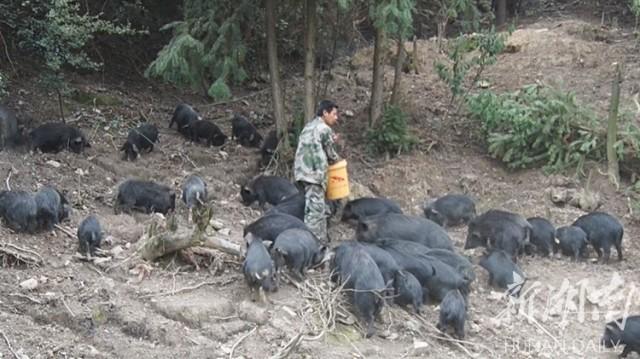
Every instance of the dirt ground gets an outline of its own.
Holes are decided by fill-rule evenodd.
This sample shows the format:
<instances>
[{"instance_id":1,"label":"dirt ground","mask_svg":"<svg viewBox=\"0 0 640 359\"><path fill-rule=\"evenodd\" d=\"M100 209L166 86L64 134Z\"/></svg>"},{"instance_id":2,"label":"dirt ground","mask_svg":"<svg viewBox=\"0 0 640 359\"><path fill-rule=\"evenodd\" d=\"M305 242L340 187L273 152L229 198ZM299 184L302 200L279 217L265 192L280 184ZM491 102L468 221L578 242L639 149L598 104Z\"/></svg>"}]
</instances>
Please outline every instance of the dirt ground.
<instances>
[{"instance_id":1,"label":"dirt ground","mask_svg":"<svg viewBox=\"0 0 640 359\"><path fill-rule=\"evenodd\" d=\"M254 111L252 117L264 135L274 125L266 114L269 94L264 90L233 104L212 106L199 99L160 85L103 84L91 78L75 78L73 86L95 102L78 95L66 102L68 120L88 133L92 146L84 155L0 152L0 174L5 174L12 189L35 190L42 184L52 184L64 191L74 207L70 222L64 224L74 235L80 220L95 212L113 243L103 246L112 253L109 261L94 265L76 259L77 239L58 230L54 234L18 235L0 226L0 241L36 252L45 261L40 267L25 266L4 255L0 275L0 358L172 358L273 357L301 332L304 337L289 354L293 358L363 357L374 358L414 357L489 358L615 358L615 352L598 346L605 322L625 310L637 314L640 310L638 223L632 218L624 190L616 191L602 175L602 166L590 164L593 174L589 188L601 195L602 209L617 216L624 225L624 261L601 265L591 261L575 263L566 258L525 257L519 262L528 279L520 301L506 299L487 285L487 273L477 265L470 301L466 338L458 343L440 335L435 328L439 309L431 304L418 316L395 306L386 308L376 324L378 335L365 340L358 328L343 318L330 333L313 340L320 332L319 323L308 324L319 309L318 300L289 284L282 285L269 304L252 303L241 272L241 259L216 252L211 256L195 256L199 269L178 254L148 264L135 257L136 244L152 216L113 214L112 203L118 183L130 177L153 179L179 191L181 181L192 172L201 175L208 183L215 220L222 226L216 235L241 244L242 227L262 215L259 210L243 207L238 199L240 184L257 173L258 152L229 143L221 148L208 148L187 142L167 125L174 107L181 99L194 103L200 112L230 134L229 111ZM422 141L420 150L389 160L369 158L364 151L363 129L370 71L370 48L339 64L329 87L331 95L356 116L343 118L337 129L347 140L342 153L349 161L350 179L377 194L396 199L407 213L419 215L423 201L446 193L465 192L476 198L478 212L498 207L530 216L547 216L557 227L569 224L584 212L576 208L555 206L549 199L549 188L561 186L585 187L568 174L549 177L538 169L510 172L488 156L470 136L469 123L461 119L442 122L447 94L431 67L438 55L433 40L419 42L423 72L404 77L406 106L416 115L410 124ZM486 76L492 90L512 90L524 84L542 81L575 91L579 100L606 114L610 92L611 62L626 62L622 109L636 112L631 96L637 92L640 76L636 43L630 32L557 15L541 17L518 29L509 40L517 51L502 55ZM123 162L118 148L141 113L160 128L160 145L136 162ZM54 117L56 102L31 83L12 89L11 103L21 115L32 119L30 127ZM463 251L466 227L448 229L457 249L477 263L480 251ZM333 220L329 231L335 243L353 237L353 228ZM291 78L287 92L294 95L302 82ZM178 219L185 225L185 207L177 203ZM323 273L312 273L310 282L322 283ZM38 283L33 289L24 288L21 284L33 278ZM388 66L386 78L390 85L393 69Z\"/></svg>"}]
</instances>

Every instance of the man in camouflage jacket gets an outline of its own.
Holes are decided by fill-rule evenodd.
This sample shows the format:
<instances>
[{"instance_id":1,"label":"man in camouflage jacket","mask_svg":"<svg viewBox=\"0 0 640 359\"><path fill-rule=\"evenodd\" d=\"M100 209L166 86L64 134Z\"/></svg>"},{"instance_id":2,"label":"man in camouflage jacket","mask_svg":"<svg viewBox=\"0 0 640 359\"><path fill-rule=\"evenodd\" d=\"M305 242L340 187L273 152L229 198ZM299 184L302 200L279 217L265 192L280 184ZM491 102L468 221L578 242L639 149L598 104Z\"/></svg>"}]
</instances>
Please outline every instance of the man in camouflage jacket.
<instances>
[{"instance_id":1,"label":"man in camouflage jacket","mask_svg":"<svg viewBox=\"0 0 640 359\"><path fill-rule=\"evenodd\" d=\"M338 118L338 107L333 101L323 100L320 104L315 118L304 127L299 136L294 165L295 180L305 191L305 211L304 222L323 244L328 241L327 230L325 200L325 193L327 185L327 171L329 164L333 164L340 159L336 151L334 141L336 136L330 126L336 125Z\"/></svg>"}]
</instances>

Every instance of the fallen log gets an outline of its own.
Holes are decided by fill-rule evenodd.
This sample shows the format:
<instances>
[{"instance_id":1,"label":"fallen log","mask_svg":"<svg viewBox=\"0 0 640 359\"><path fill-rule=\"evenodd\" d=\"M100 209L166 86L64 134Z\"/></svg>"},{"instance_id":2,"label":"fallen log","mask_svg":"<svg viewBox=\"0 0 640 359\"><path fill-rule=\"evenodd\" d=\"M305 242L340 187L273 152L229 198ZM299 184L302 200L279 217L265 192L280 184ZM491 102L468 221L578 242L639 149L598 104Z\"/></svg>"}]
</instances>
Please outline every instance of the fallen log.
<instances>
[{"instance_id":1,"label":"fallen log","mask_svg":"<svg viewBox=\"0 0 640 359\"><path fill-rule=\"evenodd\" d=\"M187 248L200 246L214 249L237 256L241 256L240 245L233 243L221 238L207 235L203 232L197 229L191 229L180 227L173 231L168 231L157 233L145 233L141 239L141 244L138 248L138 253L144 260L154 260L167 254L175 252Z\"/></svg>"}]
</instances>

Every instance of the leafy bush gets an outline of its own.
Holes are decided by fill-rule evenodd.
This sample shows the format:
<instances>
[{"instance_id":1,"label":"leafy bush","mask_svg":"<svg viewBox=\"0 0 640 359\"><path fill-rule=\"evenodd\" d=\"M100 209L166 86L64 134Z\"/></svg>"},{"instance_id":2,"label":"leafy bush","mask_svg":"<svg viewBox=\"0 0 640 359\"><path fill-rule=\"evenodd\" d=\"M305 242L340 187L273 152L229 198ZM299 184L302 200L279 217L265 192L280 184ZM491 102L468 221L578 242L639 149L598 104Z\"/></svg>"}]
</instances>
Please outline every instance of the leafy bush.
<instances>
[{"instance_id":1,"label":"leafy bush","mask_svg":"<svg viewBox=\"0 0 640 359\"><path fill-rule=\"evenodd\" d=\"M407 124L407 116L399 107L393 106L387 106L384 111L383 116L376 127L368 131L367 136L369 140L369 150L376 153L398 154L404 151L409 151L418 141L408 133Z\"/></svg>"},{"instance_id":2,"label":"leafy bush","mask_svg":"<svg viewBox=\"0 0 640 359\"><path fill-rule=\"evenodd\" d=\"M457 98L462 97L463 102L469 91L469 88L477 82L486 67L496 62L497 55L503 51L508 34L504 33L496 33L493 27L491 29L472 35L462 35L453 40L446 52L448 63L438 62L435 63L435 70L441 80L447 84L451 92L451 103L453 104ZM469 73L472 69L476 69L471 81L469 81Z\"/></svg>"},{"instance_id":3,"label":"leafy bush","mask_svg":"<svg viewBox=\"0 0 640 359\"><path fill-rule=\"evenodd\" d=\"M40 77L40 83L45 87L56 91L60 100L62 95L68 89L64 79L64 70L87 70L91 71L99 69L102 64L91 57L87 50L91 45L95 44L95 38L98 34L107 35L129 35L143 33L132 29L127 25L118 25L110 21L103 19L101 15L90 15L85 10L81 10L79 2L72 0L39 0L37 1L14 1L0 4L0 14L7 14L6 18L1 22L9 28L7 32L16 37L19 49L30 55L34 62L44 67Z\"/></svg>"},{"instance_id":4,"label":"leafy bush","mask_svg":"<svg viewBox=\"0 0 640 359\"><path fill-rule=\"evenodd\" d=\"M18 31L21 47L32 50L43 59L49 70L57 72L67 65L75 69L85 69L94 70L99 68L101 64L91 59L85 51L86 46L91 43L97 33L123 35L138 33L127 26L118 25L102 19L97 15L93 16L80 12L80 5L74 0L48 0L35 6L29 2L22 2L23 13L30 15L20 19L25 22L19 24Z\"/></svg>"},{"instance_id":5,"label":"leafy bush","mask_svg":"<svg viewBox=\"0 0 640 359\"><path fill-rule=\"evenodd\" d=\"M606 138L597 127L597 118L589 109L577 103L574 95L538 85L530 85L516 92L499 95L486 91L470 97L468 103L473 118L481 121L483 133L488 145L488 150L491 155L505 163L511 168L522 168L542 164L549 170L557 170L576 165L580 166L586 157L603 158L605 151Z\"/></svg>"}]
</instances>

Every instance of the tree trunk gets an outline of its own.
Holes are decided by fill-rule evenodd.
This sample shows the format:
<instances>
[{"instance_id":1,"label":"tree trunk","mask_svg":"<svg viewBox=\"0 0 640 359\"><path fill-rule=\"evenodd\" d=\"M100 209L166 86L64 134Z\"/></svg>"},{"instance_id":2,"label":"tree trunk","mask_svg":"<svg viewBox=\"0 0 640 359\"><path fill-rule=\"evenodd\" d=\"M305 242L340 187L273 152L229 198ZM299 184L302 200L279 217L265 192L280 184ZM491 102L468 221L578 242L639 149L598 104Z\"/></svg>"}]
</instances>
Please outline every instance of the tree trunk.
<instances>
[{"instance_id":1,"label":"tree trunk","mask_svg":"<svg viewBox=\"0 0 640 359\"><path fill-rule=\"evenodd\" d=\"M442 22L437 23L437 46L439 51L443 51L443 40L445 36L447 21L448 23L448 18L444 18L446 19L441 21Z\"/></svg>"},{"instance_id":2,"label":"tree trunk","mask_svg":"<svg viewBox=\"0 0 640 359\"><path fill-rule=\"evenodd\" d=\"M270 75L272 91L272 98L275 121L276 121L276 130L278 134L278 139L282 138L283 149L286 153L289 149L289 144L287 134L288 125L285 117L284 104L279 73L279 68L276 43L275 15L275 0L266 0L266 21L267 43L267 53Z\"/></svg>"},{"instance_id":3,"label":"tree trunk","mask_svg":"<svg viewBox=\"0 0 640 359\"><path fill-rule=\"evenodd\" d=\"M218 237L208 236L201 232L199 232L192 228L184 228L180 227L175 231L168 231L154 234L150 236L146 232L142 237L137 251L141 258L148 260L153 260L170 253L196 246L211 248L236 256L241 256L241 246L237 244Z\"/></svg>"},{"instance_id":4,"label":"tree trunk","mask_svg":"<svg viewBox=\"0 0 640 359\"><path fill-rule=\"evenodd\" d=\"M59 88L56 88L56 90L58 101L60 114L62 122L62 123L66 123L66 120L64 114L63 103L62 96L61 92Z\"/></svg>"},{"instance_id":5,"label":"tree trunk","mask_svg":"<svg viewBox=\"0 0 640 359\"><path fill-rule=\"evenodd\" d=\"M340 33L337 24L340 24L342 20L340 9L340 6L336 7L335 23L332 27L332 41L331 39L332 46L329 60L328 65L323 67L322 71L326 70L327 71L326 75L322 75L318 80L317 88L316 92L319 96L319 98L326 98L328 89L329 82L332 77L332 73L333 65L335 60L337 47L338 37Z\"/></svg>"},{"instance_id":6,"label":"tree trunk","mask_svg":"<svg viewBox=\"0 0 640 359\"><path fill-rule=\"evenodd\" d=\"M205 99L209 99L211 96L210 97L208 91L210 84L208 83L208 79L207 81L206 76L202 76L201 82L201 86L202 94Z\"/></svg>"},{"instance_id":7,"label":"tree trunk","mask_svg":"<svg viewBox=\"0 0 640 359\"><path fill-rule=\"evenodd\" d=\"M395 67L393 88L390 103L395 106L398 106L399 104L401 92L401 85L402 69L405 59L405 55L404 42L400 36L397 40L397 57Z\"/></svg>"},{"instance_id":8,"label":"tree trunk","mask_svg":"<svg viewBox=\"0 0 640 359\"><path fill-rule=\"evenodd\" d=\"M505 23L506 19L507 4L507 0L495 0L496 2L496 26L499 27L503 25Z\"/></svg>"},{"instance_id":9,"label":"tree trunk","mask_svg":"<svg viewBox=\"0 0 640 359\"><path fill-rule=\"evenodd\" d=\"M382 113L384 84L384 51L385 33L383 28L377 28L375 34L375 40L373 64L372 92L371 94L369 118L369 124L370 128L376 127L375 126Z\"/></svg>"},{"instance_id":10,"label":"tree trunk","mask_svg":"<svg viewBox=\"0 0 640 359\"><path fill-rule=\"evenodd\" d=\"M316 45L315 41L316 31L316 0L305 0L305 14L306 18L305 37L305 58L304 81L304 89L305 93L304 98L304 119L305 123L313 119L315 108L314 83L315 53Z\"/></svg>"},{"instance_id":11,"label":"tree trunk","mask_svg":"<svg viewBox=\"0 0 640 359\"><path fill-rule=\"evenodd\" d=\"M612 86L612 94L608 121L607 140L607 146L608 174L612 183L619 187L619 169L617 157L614 145L616 141L617 133L618 112L620 92L620 85L622 81L622 71L620 63L615 63L615 68L616 74Z\"/></svg>"},{"instance_id":12,"label":"tree trunk","mask_svg":"<svg viewBox=\"0 0 640 359\"><path fill-rule=\"evenodd\" d=\"M422 71L421 70L419 59L417 40L417 36L414 36L413 39L413 55L412 53L413 59L414 74L418 74Z\"/></svg>"}]
</instances>

